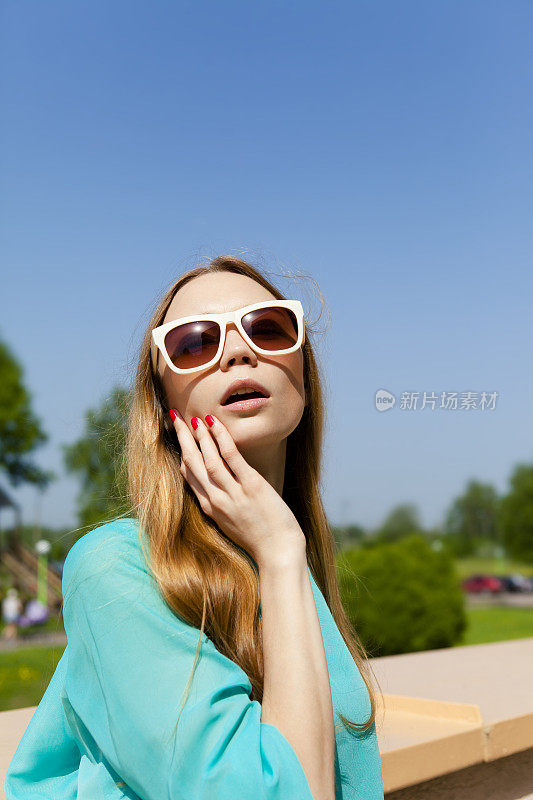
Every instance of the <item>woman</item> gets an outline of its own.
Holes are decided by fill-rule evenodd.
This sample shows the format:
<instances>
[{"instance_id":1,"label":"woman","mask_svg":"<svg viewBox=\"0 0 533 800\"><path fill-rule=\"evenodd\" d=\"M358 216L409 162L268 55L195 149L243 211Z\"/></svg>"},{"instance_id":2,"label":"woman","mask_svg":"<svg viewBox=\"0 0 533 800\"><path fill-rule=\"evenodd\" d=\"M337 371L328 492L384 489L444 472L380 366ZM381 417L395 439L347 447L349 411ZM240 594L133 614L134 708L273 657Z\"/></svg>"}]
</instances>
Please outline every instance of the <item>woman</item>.
<instances>
[{"instance_id":1,"label":"woman","mask_svg":"<svg viewBox=\"0 0 533 800\"><path fill-rule=\"evenodd\" d=\"M2 601L2 615L5 626L3 632L3 637L7 639L16 639L18 636L18 626L22 612L22 604L18 594L18 590L14 587L10 587Z\"/></svg>"},{"instance_id":2,"label":"woman","mask_svg":"<svg viewBox=\"0 0 533 800\"><path fill-rule=\"evenodd\" d=\"M375 728L375 700L364 650L343 611L335 572L333 544L319 494L323 411L318 371L299 301L287 300L258 270L236 257L222 256L181 276L159 303L143 340L130 413L124 460L134 516L115 519L83 535L69 551L63 570L63 612L68 645L14 755L5 782L7 800L42 797L95 799L192 800L236 798L240 800L373 800L383 797L381 763Z\"/></svg>"}]
</instances>

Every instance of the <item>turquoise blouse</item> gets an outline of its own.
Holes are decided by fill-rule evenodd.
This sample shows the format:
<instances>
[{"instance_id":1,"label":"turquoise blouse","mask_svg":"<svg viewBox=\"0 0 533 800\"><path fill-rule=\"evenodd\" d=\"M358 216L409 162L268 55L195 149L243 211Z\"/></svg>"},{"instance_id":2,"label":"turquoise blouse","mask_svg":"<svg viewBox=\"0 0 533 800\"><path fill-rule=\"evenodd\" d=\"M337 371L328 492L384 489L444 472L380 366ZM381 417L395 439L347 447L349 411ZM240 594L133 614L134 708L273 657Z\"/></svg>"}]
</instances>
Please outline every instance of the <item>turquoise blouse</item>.
<instances>
[{"instance_id":1,"label":"turquoise blouse","mask_svg":"<svg viewBox=\"0 0 533 800\"><path fill-rule=\"evenodd\" d=\"M69 551L63 569L63 617L68 642L49 684L28 725L8 767L4 785L6 800L236 800L313 800L306 776L293 747L276 726L261 721L261 703L250 699L251 684L247 675L235 662L221 654L204 633L188 697L175 730L175 724L195 657L199 630L178 618L165 603L141 551L138 520L121 518L97 527L80 538ZM369 718L370 702L366 686L335 623L324 598L309 570L326 652L337 732L335 752L336 800L383 800L382 770L375 725L362 734L346 730L336 715L339 711L359 723Z\"/></svg>"}]
</instances>

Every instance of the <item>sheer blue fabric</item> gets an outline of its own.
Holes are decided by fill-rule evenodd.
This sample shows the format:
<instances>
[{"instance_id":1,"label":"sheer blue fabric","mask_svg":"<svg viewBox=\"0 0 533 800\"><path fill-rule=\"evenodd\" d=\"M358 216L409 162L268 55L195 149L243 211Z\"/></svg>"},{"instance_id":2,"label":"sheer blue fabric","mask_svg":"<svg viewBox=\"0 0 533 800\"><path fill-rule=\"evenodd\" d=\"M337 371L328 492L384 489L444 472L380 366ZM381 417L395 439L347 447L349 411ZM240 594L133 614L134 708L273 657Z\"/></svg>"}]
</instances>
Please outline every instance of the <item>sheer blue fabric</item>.
<instances>
[{"instance_id":1,"label":"sheer blue fabric","mask_svg":"<svg viewBox=\"0 0 533 800\"><path fill-rule=\"evenodd\" d=\"M196 652L200 630L177 617L164 601L143 557L137 519L121 519L99 526L79 539L68 553L63 572L63 615L68 644L9 765L4 784L6 800L236 800L313 800L306 775L292 746L277 727L261 721L261 703L250 699L251 684L247 675L236 663L221 654L204 633L188 697L175 727ZM336 729L335 763L337 800L383 800L382 770L375 725L362 734L346 730L337 716L339 711L358 723L367 719L371 709L368 691L309 569L309 574L324 640L331 686Z\"/></svg>"}]
</instances>

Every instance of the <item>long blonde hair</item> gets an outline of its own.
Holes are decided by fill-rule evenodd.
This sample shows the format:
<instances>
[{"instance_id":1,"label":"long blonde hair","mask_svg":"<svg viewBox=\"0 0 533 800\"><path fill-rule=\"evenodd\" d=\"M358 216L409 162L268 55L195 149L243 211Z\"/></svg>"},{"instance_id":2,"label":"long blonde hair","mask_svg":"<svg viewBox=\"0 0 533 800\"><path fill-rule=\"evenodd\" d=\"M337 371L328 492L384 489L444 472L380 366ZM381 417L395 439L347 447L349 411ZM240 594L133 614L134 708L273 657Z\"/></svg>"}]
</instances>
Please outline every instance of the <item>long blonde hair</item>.
<instances>
[{"instance_id":1,"label":"long blonde hair","mask_svg":"<svg viewBox=\"0 0 533 800\"><path fill-rule=\"evenodd\" d=\"M259 607L259 588L257 571L249 554L223 533L212 519L203 512L195 494L180 473L179 447L160 376L152 369L150 349L151 330L162 323L171 301L182 286L199 275L223 271L244 275L256 281L278 299L287 299L260 271L247 262L231 255L220 255L203 267L196 267L181 275L164 295L152 316L143 340L131 401L122 466L126 471L131 506L147 539L149 550L145 558L167 604L179 617L200 630L196 656L204 632L221 653L237 663L248 675L252 688L251 699L263 700L263 657ZM368 689L371 707L370 717L365 723L356 723L339 714L343 723L352 731L364 731L372 727L376 712L376 702L366 652L343 607L335 566L334 542L323 507L319 489L323 441L324 405L319 371L306 325L306 335L303 347L305 388L307 400L300 423L287 439L285 475L282 497L294 514L306 536L308 565ZM196 657L186 690L190 685L197 661Z\"/></svg>"}]
</instances>

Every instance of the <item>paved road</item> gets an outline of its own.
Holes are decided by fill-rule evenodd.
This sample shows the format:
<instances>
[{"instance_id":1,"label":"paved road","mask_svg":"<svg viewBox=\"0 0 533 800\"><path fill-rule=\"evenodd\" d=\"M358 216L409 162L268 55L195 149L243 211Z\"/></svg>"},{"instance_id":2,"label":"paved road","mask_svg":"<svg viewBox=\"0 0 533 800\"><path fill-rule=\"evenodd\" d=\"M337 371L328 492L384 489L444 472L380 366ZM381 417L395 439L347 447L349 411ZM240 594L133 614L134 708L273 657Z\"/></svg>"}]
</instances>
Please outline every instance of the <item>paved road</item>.
<instances>
[{"instance_id":1,"label":"paved road","mask_svg":"<svg viewBox=\"0 0 533 800\"><path fill-rule=\"evenodd\" d=\"M66 646L67 642L66 634L62 631L52 632L37 634L26 637L19 636L17 639L13 640L0 639L0 652L4 652L37 645L58 646Z\"/></svg>"},{"instance_id":2,"label":"paved road","mask_svg":"<svg viewBox=\"0 0 533 800\"><path fill-rule=\"evenodd\" d=\"M491 607L495 606L500 607L533 607L533 592L526 592L522 593L506 593L490 595L491 594L467 595L466 600L467 607L471 608L482 607Z\"/></svg>"}]
</instances>

